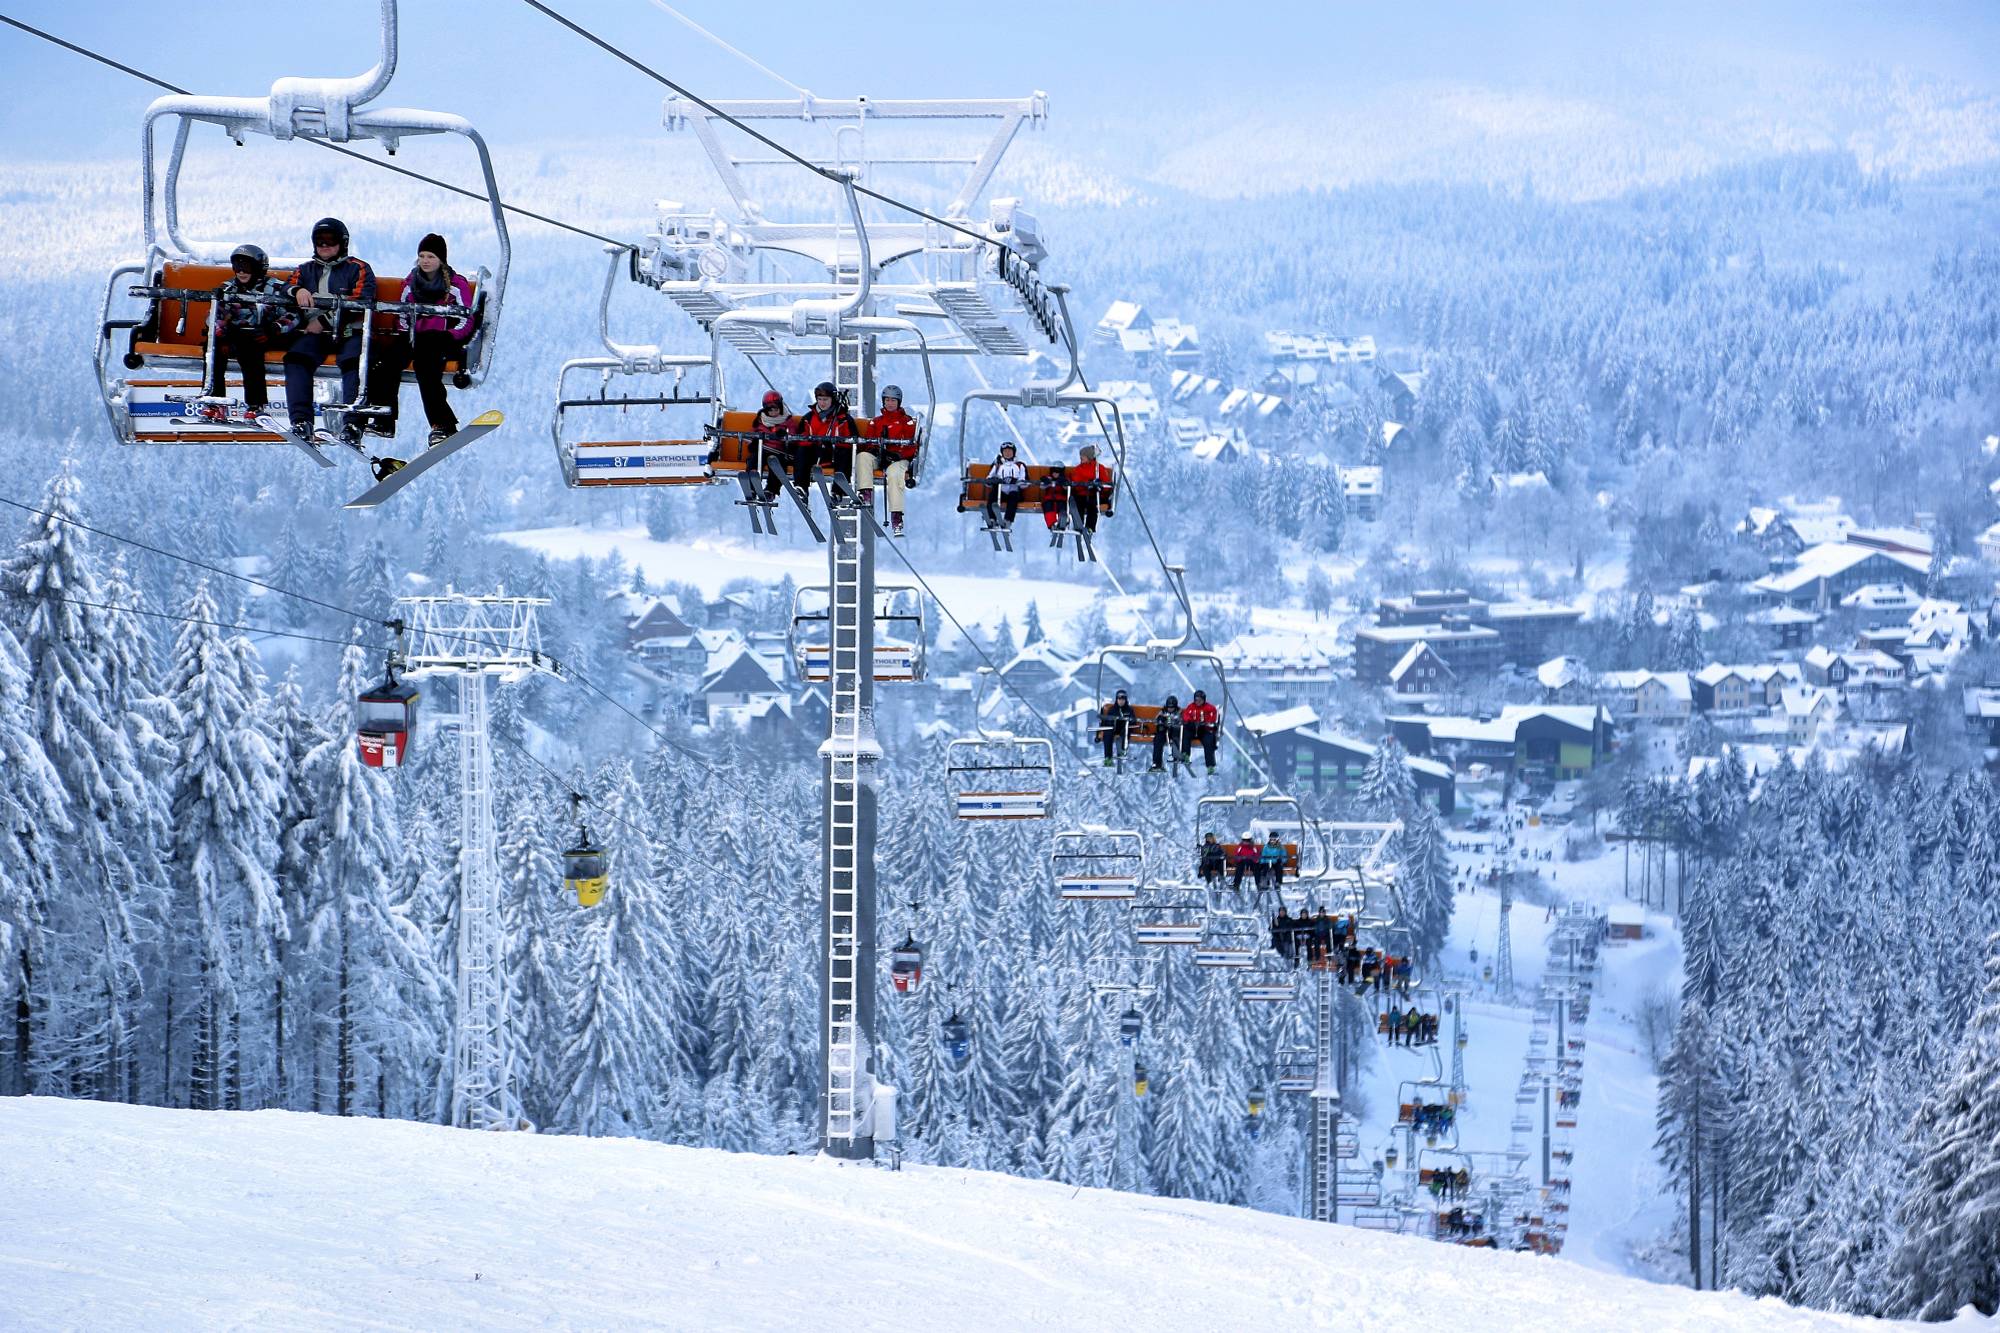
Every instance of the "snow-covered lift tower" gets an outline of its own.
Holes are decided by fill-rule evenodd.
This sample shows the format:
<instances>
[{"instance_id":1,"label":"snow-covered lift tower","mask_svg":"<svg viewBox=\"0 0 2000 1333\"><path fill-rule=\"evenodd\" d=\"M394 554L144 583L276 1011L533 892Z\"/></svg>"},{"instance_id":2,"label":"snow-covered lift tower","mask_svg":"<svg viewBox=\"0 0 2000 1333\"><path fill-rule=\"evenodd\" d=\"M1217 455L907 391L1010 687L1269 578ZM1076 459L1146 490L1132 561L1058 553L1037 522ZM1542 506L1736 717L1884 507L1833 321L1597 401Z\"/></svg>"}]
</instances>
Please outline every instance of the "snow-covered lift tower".
<instances>
[{"instance_id":1,"label":"snow-covered lift tower","mask_svg":"<svg viewBox=\"0 0 2000 1333\"><path fill-rule=\"evenodd\" d=\"M1047 99L1040 93L1022 99L879 101L862 98L694 103L675 96L665 103L664 125L696 134L735 208L733 219L663 201L657 228L628 260L630 277L665 294L710 333L719 386L725 347L750 358L760 371L768 359L818 356L857 414L874 406L879 357L920 356L927 380L933 355L1026 356L1033 338L1056 340L1058 308L1035 269L1045 254L1035 220L1012 199L994 200L974 219L1000 159L1022 126L1043 121ZM892 1099L878 1100L873 1070L876 799L873 771L881 752L874 729L875 524L873 511L842 478L831 476L820 485L828 509L830 718L823 760L822 1145L834 1157L872 1158L876 1136L889 1137ZM945 222L904 215L869 217L856 186L861 183L906 197L944 186L949 195L930 212ZM753 124L757 133L804 140L796 149L827 176L816 184L792 161L744 131ZM970 126L987 137L976 156L948 156L935 143ZM880 141L888 126L907 123L927 135L926 144L900 152ZM789 173L770 195L754 184L771 167ZM830 217L780 218L779 213L810 213L835 203Z\"/></svg>"},{"instance_id":2,"label":"snow-covered lift tower","mask_svg":"<svg viewBox=\"0 0 2000 1333\"><path fill-rule=\"evenodd\" d=\"M464 1128L514 1128L522 1119L508 1052L506 975L499 906L487 677L509 684L535 672L559 674L557 664L542 653L537 612L549 599L449 593L397 599L408 633L405 675L454 675L458 683L459 711L438 720L459 730L461 769L460 886L455 976L456 1006L449 1065L452 1124Z\"/></svg>"}]
</instances>

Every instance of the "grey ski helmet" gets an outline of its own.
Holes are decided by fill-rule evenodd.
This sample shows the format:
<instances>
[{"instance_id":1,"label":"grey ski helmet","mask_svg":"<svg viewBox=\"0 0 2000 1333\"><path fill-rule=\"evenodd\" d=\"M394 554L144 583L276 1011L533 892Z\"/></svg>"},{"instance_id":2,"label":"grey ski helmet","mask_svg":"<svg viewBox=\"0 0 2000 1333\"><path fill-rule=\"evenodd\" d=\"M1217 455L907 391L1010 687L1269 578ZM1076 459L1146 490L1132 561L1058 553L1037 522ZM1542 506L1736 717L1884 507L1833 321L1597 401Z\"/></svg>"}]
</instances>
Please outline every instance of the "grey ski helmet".
<instances>
[{"instance_id":1,"label":"grey ski helmet","mask_svg":"<svg viewBox=\"0 0 2000 1333\"><path fill-rule=\"evenodd\" d=\"M263 281L268 275L269 267L267 254L262 248L254 244L247 243L238 246L231 254L230 261L233 270L249 270L254 281Z\"/></svg>"}]
</instances>

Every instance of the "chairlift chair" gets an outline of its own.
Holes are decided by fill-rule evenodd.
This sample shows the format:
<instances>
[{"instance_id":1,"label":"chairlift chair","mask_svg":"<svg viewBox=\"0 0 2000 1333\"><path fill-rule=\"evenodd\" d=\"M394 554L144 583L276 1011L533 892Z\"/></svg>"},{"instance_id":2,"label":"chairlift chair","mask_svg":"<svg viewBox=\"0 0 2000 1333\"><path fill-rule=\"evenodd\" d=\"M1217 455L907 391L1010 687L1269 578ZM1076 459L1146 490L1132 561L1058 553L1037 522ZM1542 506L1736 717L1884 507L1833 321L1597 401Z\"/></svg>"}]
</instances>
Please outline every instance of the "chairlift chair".
<instances>
[{"instance_id":1,"label":"chairlift chair","mask_svg":"<svg viewBox=\"0 0 2000 1333\"><path fill-rule=\"evenodd\" d=\"M350 78L282 78L263 96L209 96L175 93L154 100L143 117L141 175L143 259L115 267L107 282L96 326L94 366L109 421L116 437L126 444L283 444L291 439L245 420L192 413L189 403L206 395L215 302L206 298L230 278L235 240L209 240L185 233L180 216L180 186L191 132L197 124L214 124L240 146L249 135L340 145L373 140L392 156L404 138L451 134L465 138L476 152L498 250L496 268L473 274L472 333L448 368L460 389L481 383L490 369L512 255L503 201L486 144L472 124L453 114L369 105L385 92L398 67L397 0L380 0L378 60L367 72ZM377 275L377 299L361 320L364 370L377 327L391 327L397 314L433 313L436 308L402 302L401 278ZM320 405L332 430L352 416L382 413L368 403L364 372L357 402ZM156 134L162 120L172 122L174 139L162 178L156 159ZM271 384L269 412L288 416L282 383ZM316 383L331 380L337 392L339 370L330 356L316 371ZM282 278L304 260L274 256L269 271Z\"/></svg>"},{"instance_id":2,"label":"chairlift chair","mask_svg":"<svg viewBox=\"0 0 2000 1333\"><path fill-rule=\"evenodd\" d=\"M1196 948L1193 960L1197 967L1247 969L1256 966L1264 937L1262 920L1254 914L1212 910L1207 913L1205 937Z\"/></svg>"},{"instance_id":3,"label":"chairlift chair","mask_svg":"<svg viewBox=\"0 0 2000 1333\"><path fill-rule=\"evenodd\" d=\"M1050 812L1054 788L1055 764L1053 741L1045 737L1026 737L1002 730L987 730L982 724L975 735L954 740L947 745L946 780L957 818L978 820L1046 818ZM981 668L973 713L976 722L983 714L980 707L991 668Z\"/></svg>"},{"instance_id":4,"label":"chairlift chair","mask_svg":"<svg viewBox=\"0 0 2000 1333\"><path fill-rule=\"evenodd\" d=\"M1190 646L1194 635L1194 614L1186 586L1184 565L1167 565L1168 583L1181 609L1181 628L1177 637L1157 637L1140 644L1110 644L1098 649L1095 682L1096 698L1101 701L1111 698L1106 692L1106 668L1113 659L1174 665L1184 661L1206 661L1217 677L1217 695L1212 701L1217 708L1216 742L1219 749L1229 721L1229 685L1222 657L1215 652ZM1159 718L1160 705L1134 705L1139 725L1112 750L1117 770L1123 772L1125 751L1132 746L1151 746L1162 723ZM1169 735L1162 747L1162 758L1176 766L1187 766L1182 756L1183 736Z\"/></svg>"},{"instance_id":5,"label":"chairlift chair","mask_svg":"<svg viewBox=\"0 0 2000 1333\"><path fill-rule=\"evenodd\" d=\"M1279 827L1298 830L1289 841L1284 841L1286 856L1280 880L1298 880L1304 870L1317 875L1324 867L1310 866L1302 855L1309 831L1296 798L1265 786L1238 790L1229 794L1205 795L1198 798L1194 844L1200 845L1205 834L1213 832L1226 844L1234 842L1243 830L1255 834L1278 831ZM1279 819L1279 812L1289 812L1289 819Z\"/></svg>"},{"instance_id":6,"label":"chairlift chair","mask_svg":"<svg viewBox=\"0 0 2000 1333\"><path fill-rule=\"evenodd\" d=\"M710 445L704 433L715 419L719 406L712 388L688 390L686 375L711 368L707 357L663 354L652 348L630 348L626 355L578 357L565 362L558 371L551 425L552 438L566 485L579 488L704 485L716 479L709 462ZM598 378L597 394L578 393L570 387L572 375L594 372ZM653 385L660 379L672 380L665 393ZM647 414L628 426L635 410Z\"/></svg>"},{"instance_id":7,"label":"chairlift chair","mask_svg":"<svg viewBox=\"0 0 2000 1333\"><path fill-rule=\"evenodd\" d=\"M1136 831L1112 829L1102 825L1086 825L1081 828L1056 832L1051 841L1051 861L1058 897L1069 900L1098 901L1133 900L1142 886L1145 844L1143 836Z\"/></svg>"},{"instance_id":8,"label":"chairlift chair","mask_svg":"<svg viewBox=\"0 0 2000 1333\"><path fill-rule=\"evenodd\" d=\"M1183 884L1164 884L1135 907L1134 937L1140 945L1160 947L1197 947L1201 944L1205 928L1205 906L1194 887Z\"/></svg>"},{"instance_id":9,"label":"chairlift chair","mask_svg":"<svg viewBox=\"0 0 2000 1333\"><path fill-rule=\"evenodd\" d=\"M1297 983L1283 974L1269 973L1259 973L1243 978L1239 988L1239 998L1246 1003L1289 1003L1297 997Z\"/></svg>"},{"instance_id":10,"label":"chairlift chair","mask_svg":"<svg viewBox=\"0 0 2000 1333\"><path fill-rule=\"evenodd\" d=\"M1116 401L1109 396L1084 390L1073 324L1066 302L1067 287L1052 284L1048 289L1056 297L1071 359L1065 379L1052 383L1030 383L1011 390L980 390L965 395L958 416L959 512L978 512L995 551L1013 551L1011 529L1004 524L997 484L990 480L991 464L970 462L966 452L966 428L973 403L985 401L1004 408L1101 412L1109 409L1110 431L1104 442L1111 448L1118 472L1109 483L1095 483L1098 518L1111 517L1116 490L1126 470L1127 448L1122 416ZM1094 535L1067 465L1027 465L1028 482L1020 494L1019 512L1038 515L1053 511L1058 517L1050 529L1052 547L1072 538L1077 560L1095 562Z\"/></svg>"},{"instance_id":11,"label":"chairlift chair","mask_svg":"<svg viewBox=\"0 0 2000 1333\"><path fill-rule=\"evenodd\" d=\"M882 583L875 590L874 680L879 683L915 682L925 678L925 594L915 585ZM795 590L788 636L790 651L802 679L811 682L826 682L832 679L831 626L831 599L826 585L811 585Z\"/></svg>"},{"instance_id":12,"label":"chairlift chair","mask_svg":"<svg viewBox=\"0 0 2000 1333\"><path fill-rule=\"evenodd\" d=\"M1316 1086L1318 1070L1317 1053L1308 1047L1292 1047L1279 1050L1274 1059L1274 1084L1279 1092L1312 1092Z\"/></svg>"}]
</instances>

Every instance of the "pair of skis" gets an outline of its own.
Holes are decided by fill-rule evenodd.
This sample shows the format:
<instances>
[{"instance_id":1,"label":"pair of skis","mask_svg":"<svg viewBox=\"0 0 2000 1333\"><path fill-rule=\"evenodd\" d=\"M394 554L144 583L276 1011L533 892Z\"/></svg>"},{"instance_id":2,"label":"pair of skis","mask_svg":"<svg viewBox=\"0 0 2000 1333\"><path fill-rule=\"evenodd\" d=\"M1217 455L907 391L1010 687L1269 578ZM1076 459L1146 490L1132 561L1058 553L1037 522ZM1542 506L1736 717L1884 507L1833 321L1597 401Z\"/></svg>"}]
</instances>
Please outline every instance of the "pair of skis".
<instances>
[{"instance_id":1,"label":"pair of skis","mask_svg":"<svg viewBox=\"0 0 2000 1333\"><path fill-rule=\"evenodd\" d=\"M498 428L504 421L502 412L495 410L480 414L472 422L425 451L344 505L348 509L370 509L380 505L451 454ZM266 413L251 414L246 406L232 401L223 403L221 416L199 411L190 420L240 431L249 426L273 434L307 454L319 468L332 469L337 465L325 450L332 447L352 448L359 455L363 454L360 445L351 446L329 432L302 433L293 429L289 423ZM216 399L192 399L187 401L199 405L215 405Z\"/></svg>"}]
</instances>

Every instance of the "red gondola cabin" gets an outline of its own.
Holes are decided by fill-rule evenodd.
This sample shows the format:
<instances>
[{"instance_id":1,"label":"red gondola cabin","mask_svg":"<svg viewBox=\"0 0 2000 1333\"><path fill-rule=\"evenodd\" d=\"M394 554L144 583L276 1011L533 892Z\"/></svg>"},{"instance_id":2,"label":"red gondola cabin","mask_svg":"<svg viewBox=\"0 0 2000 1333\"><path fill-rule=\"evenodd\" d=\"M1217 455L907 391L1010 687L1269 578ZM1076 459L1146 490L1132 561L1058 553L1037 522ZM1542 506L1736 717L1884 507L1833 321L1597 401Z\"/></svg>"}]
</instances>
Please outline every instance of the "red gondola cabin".
<instances>
[{"instance_id":1,"label":"red gondola cabin","mask_svg":"<svg viewBox=\"0 0 2000 1333\"><path fill-rule=\"evenodd\" d=\"M360 757L367 766L382 768L398 768L407 761L411 742L415 732L419 691L415 685L396 680L392 671L381 684L360 694L357 699L357 737Z\"/></svg>"}]
</instances>

